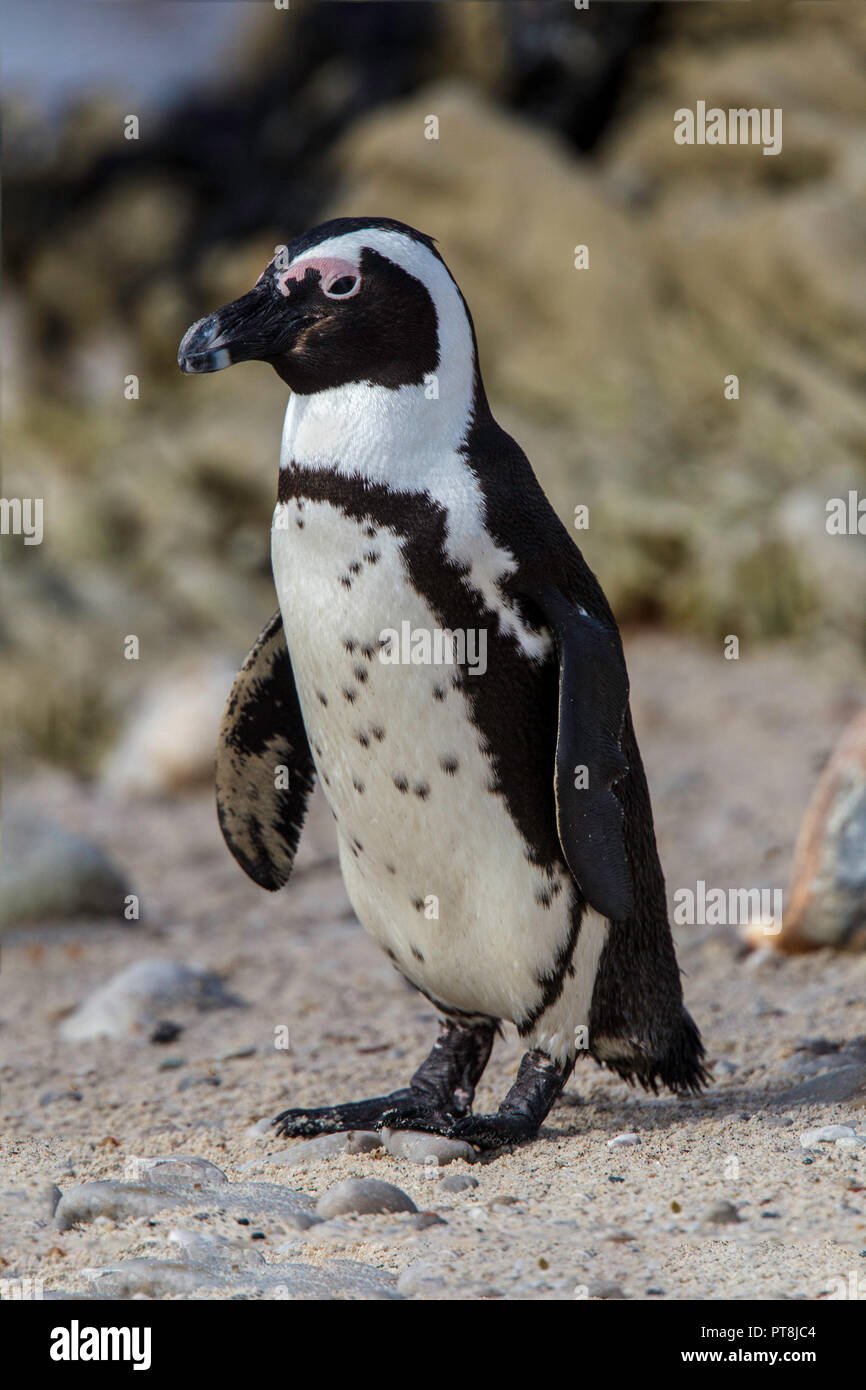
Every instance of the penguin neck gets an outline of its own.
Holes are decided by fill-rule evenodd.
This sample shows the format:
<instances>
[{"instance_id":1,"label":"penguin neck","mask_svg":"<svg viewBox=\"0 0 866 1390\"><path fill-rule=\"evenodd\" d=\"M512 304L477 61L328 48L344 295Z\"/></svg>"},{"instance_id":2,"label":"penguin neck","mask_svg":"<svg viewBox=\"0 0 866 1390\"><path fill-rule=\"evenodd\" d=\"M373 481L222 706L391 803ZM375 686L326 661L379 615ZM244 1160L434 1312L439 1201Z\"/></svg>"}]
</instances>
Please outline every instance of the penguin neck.
<instances>
[{"instance_id":1,"label":"penguin neck","mask_svg":"<svg viewBox=\"0 0 866 1390\"><path fill-rule=\"evenodd\" d=\"M328 470L356 476L402 491L428 491L431 477L453 471L470 432L476 408L486 403L478 369L474 337L467 315L444 335L440 329L440 360L436 371L419 383L392 388L360 380L308 395L292 394L287 407L281 445L280 466Z\"/></svg>"}]
</instances>

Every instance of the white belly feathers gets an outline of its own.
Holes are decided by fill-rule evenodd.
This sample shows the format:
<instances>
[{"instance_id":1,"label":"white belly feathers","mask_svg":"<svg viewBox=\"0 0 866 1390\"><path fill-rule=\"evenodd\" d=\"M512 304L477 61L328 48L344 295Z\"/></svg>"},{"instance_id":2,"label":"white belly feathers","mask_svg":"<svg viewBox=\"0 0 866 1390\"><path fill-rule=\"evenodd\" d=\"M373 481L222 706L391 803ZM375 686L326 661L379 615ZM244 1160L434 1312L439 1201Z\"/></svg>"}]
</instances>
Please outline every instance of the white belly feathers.
<instances>
[{"instance_id":1,"label":"white belly feathers","mask_svg":"<svg viewBox=\"0 0 866 1390\"><path fill-rule=\"evenodd\" d=\"M560 890L549 907L537 900L552 884L545 871L528 863L525 844L501 796L488 790L493 770L470 719L465 695L453 683L457 668L446 664L390 664L380 660L380 634L408 622L413 630L436 631L439 620L409 583L398 537L386 527L349 518L328 502L295 499L277 505L271 539L274 576L305 726L323 789L337 821L341 865L349 897L363 926L392 957L403 973L436 1001L463 1011L520 1021L542 997L541 979L569 937L573 884L565 870L558 870ZM593 981L608 924L587 911L574 955L574 977L566 978L561 997L540 1018L530 1041L563 1058L574 1051L574 1029L588 1024Z\"/></svg>"}]
</instances>

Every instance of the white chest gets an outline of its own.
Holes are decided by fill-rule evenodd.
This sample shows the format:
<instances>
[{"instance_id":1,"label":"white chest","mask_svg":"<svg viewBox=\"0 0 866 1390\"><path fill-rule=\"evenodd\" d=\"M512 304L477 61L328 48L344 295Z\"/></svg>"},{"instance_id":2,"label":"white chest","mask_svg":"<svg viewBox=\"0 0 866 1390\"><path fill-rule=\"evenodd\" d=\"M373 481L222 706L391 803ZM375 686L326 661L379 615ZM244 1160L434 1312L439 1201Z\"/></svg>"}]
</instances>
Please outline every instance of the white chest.
<instances>
[{"instance_id":1,"label":"white chest","mask_svg":"<svg viewBox=\"0 0 866 1390\"><path fill-rule=\"evenodd\" d=\"M573 885L564 870L548 873L528 863L525 844L500 795L489 790L492 769L453 665L441 662L394 664L381 660L380 636L385 629L436 632L439 620L408 580L399 538L390 528L352 519L329 502L294 499L277 505L271 541L274 575L305 726L323 789L337 820L341 865L349 895L360 921L406 975L438 1001L466 1011L519 1020L540 994L539 982L569 935ZM573 1009L588 1015L589 1001L575 999L563 1019L551 1025L567 1034Z\"/></svg>"}]
</instances>

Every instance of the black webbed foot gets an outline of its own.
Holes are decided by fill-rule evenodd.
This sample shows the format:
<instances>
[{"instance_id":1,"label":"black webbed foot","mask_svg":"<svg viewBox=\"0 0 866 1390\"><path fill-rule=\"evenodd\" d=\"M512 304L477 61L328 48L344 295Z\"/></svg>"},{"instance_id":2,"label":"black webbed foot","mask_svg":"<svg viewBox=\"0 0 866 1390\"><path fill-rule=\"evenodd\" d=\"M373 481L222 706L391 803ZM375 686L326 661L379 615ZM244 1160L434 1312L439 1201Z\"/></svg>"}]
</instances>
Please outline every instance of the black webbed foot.
<instances>
[{"instance_id":1,"label":"black webbed foot","mask_svg":"<svg viewBox=\"0 0 866 1390\"><path fill-rule=\"evenodd\" d=\"M523 1056L516 1081L497 1112L487 1115L454 1115L440 1114L404 1116L397 1107L383 1116L382 1125L396 1129L418 1129L465 1141L486 1152L512 1144L524 1143L535 1138L554 1101L568 1078L573 1064L558 1066L540 1051L533 1051Z\"/></svg>"},{"instance_id":2,"label":"black webbed foot","mask_svg":"<svg viewBox=\"0 0 866 1390\"><path fill-rule=\"evenodd\" d=\"M406 1128L431 1128L436 1132L445 1132L444 1128L469 1112L476 1085L489 1057L496 1025L493 1020L476 1023L448 1022L429 1055L414 1074L408 1087L383 1096L321 1108L285 1110L273 1121L278 1133L287 1137L307 1137L351 1129Z\"/></svg>"},{"instance_id":3,"label":"black webbed foot","mask_svg":"<svg viewBox=\"0 0 866 1390\"><path fill-rule=\"evenodd\" d=\"M422 1105L418 1095L407 1089L383 1096L334 1106L311 1109L291 1109L281 1113L272 1122L278 1133L287 1137L306 1137L355 1129L374 1130L391 1121L385 1119L386 1115L403 1117L408 1121L430 1111Z\"/></svg>"}]
</instances>

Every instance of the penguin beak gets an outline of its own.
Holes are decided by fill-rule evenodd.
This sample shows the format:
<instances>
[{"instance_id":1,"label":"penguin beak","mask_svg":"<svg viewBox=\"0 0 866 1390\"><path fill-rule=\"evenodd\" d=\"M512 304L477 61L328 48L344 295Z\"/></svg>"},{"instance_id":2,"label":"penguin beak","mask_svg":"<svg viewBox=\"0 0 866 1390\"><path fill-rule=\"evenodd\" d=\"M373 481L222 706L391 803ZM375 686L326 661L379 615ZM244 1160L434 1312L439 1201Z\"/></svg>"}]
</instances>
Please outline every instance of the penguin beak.
<instances>
[{"instance_id":1,"label":"penguin beak","mask_svg":"<svg viewBox=\"0 0 866 1390\"><path fill-rule=\"evenodd\" d=\"M237 300L219 309L192 325L183 337L178 350L178 363L183 373L194 374L215 372L239 362L253 360L270 361L286 352L291 346L306 315L289 311L284 299L278 304L270 288L263 283Z\"/></svg>"}]
</instances>

